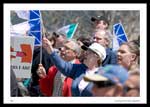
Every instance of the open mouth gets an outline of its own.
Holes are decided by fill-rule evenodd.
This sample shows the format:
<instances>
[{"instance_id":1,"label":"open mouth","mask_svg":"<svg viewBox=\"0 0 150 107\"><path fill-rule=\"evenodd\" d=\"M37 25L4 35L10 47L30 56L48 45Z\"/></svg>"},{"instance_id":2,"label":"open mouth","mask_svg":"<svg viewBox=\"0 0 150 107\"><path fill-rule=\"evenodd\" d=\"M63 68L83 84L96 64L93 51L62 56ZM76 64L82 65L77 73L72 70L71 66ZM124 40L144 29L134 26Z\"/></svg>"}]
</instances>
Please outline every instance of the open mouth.
<instances>
[{"instance_id":1,"label":"open mouth","mask_svg":"<svg viewBox=\"0 0 150 107\"><path fill-rule=\"evenodd\" d=\"M119 57L116 59L119 61L123 60Z\"/></svg>"},{"instance_id":2,"label":"open mouth","mask_svg":"<svg viewBox=\"0 0 150 107\"><path fill-rule=\"evenodd\" d=\"M61 54L61 57L64 58L65 58L65 54Z\"/></svg>"}]
</instances>

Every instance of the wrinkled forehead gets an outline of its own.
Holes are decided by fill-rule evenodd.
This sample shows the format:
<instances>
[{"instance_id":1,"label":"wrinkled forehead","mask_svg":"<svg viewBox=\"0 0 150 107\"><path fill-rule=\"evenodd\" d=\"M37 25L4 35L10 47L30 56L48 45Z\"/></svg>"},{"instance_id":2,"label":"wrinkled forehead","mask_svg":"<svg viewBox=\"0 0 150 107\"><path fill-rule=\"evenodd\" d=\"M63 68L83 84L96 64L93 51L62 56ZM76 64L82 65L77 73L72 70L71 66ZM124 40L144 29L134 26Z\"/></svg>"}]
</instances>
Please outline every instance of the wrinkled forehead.
<instances>
[{"instance_id":1,"label":"wrinkled forehead","mask_svg":"<svg viewBox=\"0 0 150 107\"><path fill-rule=\"evenodd\" d=\"M127 45L123 44L122 44L118 50L118 52L130 52L129 47Z\"/></svg>"},{"instance_id":2,"label":"wrinkled forehead","mask_svg":"<svg viewBox=\"0 0 150 107\"><path fill-rule=\"evenodd\" d=\"M68 48L75 51L77 47L76 45L77 45L75 42L71 41L67 41L62 45L66 48Z\"/></svg>"},{"instance_id":3,"label":"wrinkled forehead","mask_svg":"<svg viewBox=\"0 0 150 107\"><path fill-rule=\"evenodd\" d=\"M105 36L106 33L105 30L99 30L95 32L95 35L101 36Z\"/></svg>"}]
</instances>

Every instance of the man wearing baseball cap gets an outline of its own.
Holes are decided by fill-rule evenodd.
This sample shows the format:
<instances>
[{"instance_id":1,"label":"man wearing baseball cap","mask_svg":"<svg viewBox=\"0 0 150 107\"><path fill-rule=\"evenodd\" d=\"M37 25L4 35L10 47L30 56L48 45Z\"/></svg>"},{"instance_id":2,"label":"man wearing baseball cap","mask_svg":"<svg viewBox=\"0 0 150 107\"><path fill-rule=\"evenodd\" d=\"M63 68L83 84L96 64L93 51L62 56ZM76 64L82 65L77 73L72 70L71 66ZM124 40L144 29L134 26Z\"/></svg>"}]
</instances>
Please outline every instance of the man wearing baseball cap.
<instances>
[{"instance_id":1,"label":"man wearing baseball cap","mask_svg":"<svg viewBox=\"0 0 150 107\"><path fill-rule=\"evenodd\" d=\"M94 84L94 86L92 88L92 94L95 96L105 96L109 97L116 96L123 96L123 87L125 83L128 78L128 71L123 67L119 65L106 65L106 66L99 69L97 74L87 75L84 76L84 80L89 82L93 82Z\"/></svg>"},{"instance_id":2,"label":"man wearing baseball cap","mask_svg":"<svg viewBox=\"0 0 150 107\"><path fill-rule=\"evenodd\" d=\"M108 29L109 23L108 19L104 16L98 16L94 17L91 17L91 21L95 23L96 25L96 29L106 29L104 30Z\"/></svg>"}]
</instances>

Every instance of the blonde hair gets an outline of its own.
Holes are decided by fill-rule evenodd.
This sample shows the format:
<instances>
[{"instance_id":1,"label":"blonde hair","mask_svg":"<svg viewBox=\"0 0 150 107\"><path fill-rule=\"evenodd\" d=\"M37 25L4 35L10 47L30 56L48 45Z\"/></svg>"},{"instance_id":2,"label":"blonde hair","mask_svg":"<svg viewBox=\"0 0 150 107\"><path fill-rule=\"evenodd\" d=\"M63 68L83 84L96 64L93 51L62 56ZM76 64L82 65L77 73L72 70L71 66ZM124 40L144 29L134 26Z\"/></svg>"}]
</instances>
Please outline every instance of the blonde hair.
<instances>
[{"instance_id":1,"label":"blonde hair","mask_svg":"<svg viewBox=\"0 0 150 107\"><path fill-rule=\"evenodd\" d=\"M137 42L138 41L132 40L134 41L131 41L121 44L124 45L128 46L128 48L130 52L135 54L136 56L136 57L133 64L131 65L130 70L133 70L138 68L140 63L140 58L139 60L140 56L140 51L139 46Z\"/></svg>"}]
</instances>

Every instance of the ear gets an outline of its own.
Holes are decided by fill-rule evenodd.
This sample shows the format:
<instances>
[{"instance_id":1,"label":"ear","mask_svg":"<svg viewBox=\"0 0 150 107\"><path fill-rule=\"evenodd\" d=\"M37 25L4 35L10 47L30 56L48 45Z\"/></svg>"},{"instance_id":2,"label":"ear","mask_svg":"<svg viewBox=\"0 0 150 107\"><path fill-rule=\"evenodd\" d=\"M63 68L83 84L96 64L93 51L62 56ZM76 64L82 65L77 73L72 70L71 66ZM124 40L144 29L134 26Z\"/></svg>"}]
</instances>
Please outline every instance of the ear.
<instances>
[{"instance_id":1,"label":"ear","mask_svg":"<svg viewBox=\"0 0 150 107\"><path fill-rule=\"evenodd\" d=\"M109 46L109 40L105 38L105 42L106 46Z\"/></svg>"},{"instance_id":2,"label":"ear","mask_svg":"<svg viewBox=\"0 0 150 107\"><path fill-rule=\"evenodd\" d=\"M136 54L132 54L131 56L131 60L134 61L136 60Z\"/></svg>"}]
</instances>

